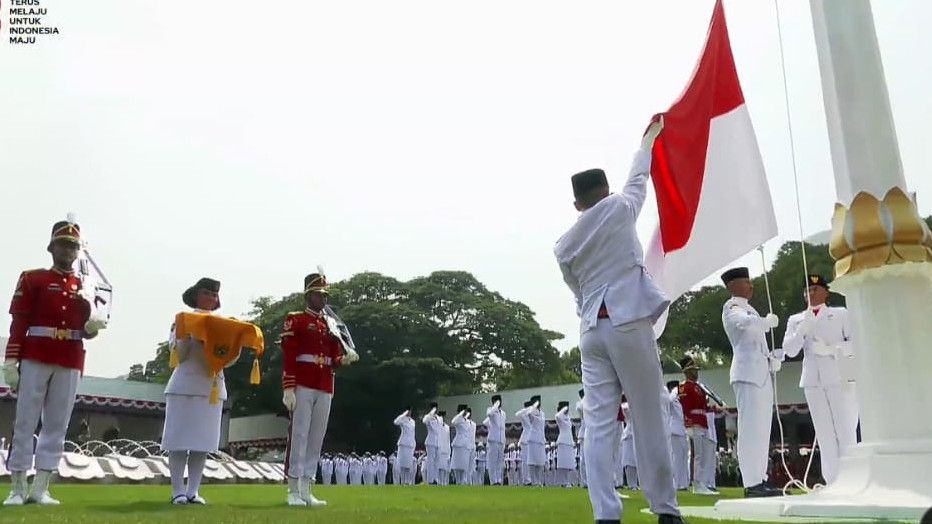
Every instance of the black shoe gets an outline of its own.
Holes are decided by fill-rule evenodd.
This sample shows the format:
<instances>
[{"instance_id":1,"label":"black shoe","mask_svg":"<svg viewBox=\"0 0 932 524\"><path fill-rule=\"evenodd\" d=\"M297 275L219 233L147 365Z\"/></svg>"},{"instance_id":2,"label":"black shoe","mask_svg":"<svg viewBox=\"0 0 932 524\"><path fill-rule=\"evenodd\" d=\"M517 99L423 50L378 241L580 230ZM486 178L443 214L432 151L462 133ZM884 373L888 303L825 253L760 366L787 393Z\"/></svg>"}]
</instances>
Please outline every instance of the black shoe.
<instances>
[{"instance_id":1,"label":"black shoe","mask_svg":"<svg viewBox=\"0 0 932 524\"><path fill-rule=\"evenodd\" d=\"M596 520L596 524L620 524L621 521L618 519L614 520L608 519L599 519L601 520Z\"/></svg>"},{"instance_id":2,"label":"black shoe","mask_svg":"<svg viewBox=\"0 0 932 524\"><path fill-rule=\"evenodd\" d=\"M686 520L679 515L665 514L658 514L658 524L688 524Z\"/></svg>"},{"instance_id":3,"label":"black shoe","mask_svg":"<svg viewBox=\"0 0 932 524\"><path fill-rule=\"evenodd\" d=\"M782 491L771 487L764 483L760 483L760 484L750 487L745 488L744 492L745 498L754 498L767 497L782 496Z\"/></svg>"}]
</instances>

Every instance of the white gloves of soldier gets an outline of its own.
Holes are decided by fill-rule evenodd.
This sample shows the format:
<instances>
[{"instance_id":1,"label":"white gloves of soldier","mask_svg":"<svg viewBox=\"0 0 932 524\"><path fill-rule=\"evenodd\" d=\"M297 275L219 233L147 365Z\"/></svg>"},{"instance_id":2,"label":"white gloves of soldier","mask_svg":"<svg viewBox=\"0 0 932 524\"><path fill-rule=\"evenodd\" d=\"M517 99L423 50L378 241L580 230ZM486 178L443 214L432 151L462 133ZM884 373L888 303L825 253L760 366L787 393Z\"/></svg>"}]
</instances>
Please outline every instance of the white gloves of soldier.
<instances>
[{"instance_id":1,"label":"white gloves of soldier","mask_svg":"<svg viewBox=\"0 0 932 524\"><path fill-rule=\"evenodd\" d=\"M771 358L769 359L770 369L771 373L775 373L780 371L782 368L782 361L776 358Z\"/></svg>"},{"instance_id":2,"label":"white gloves of soldier","mask_svg":"<svg viewBox=\"0 0 932 524\"><path fill-rule=\"evenodd\" d=\"M359 360L359 356L356 351L352 349L347 347L346 349L346 353L343 357L342 362L345 365L349 365Z\"/></svg>"},{"instance_id":3,"label":"white gloves of soldier","mask_svg":"<svg viewBox=\"0 0 932 524\"><path fill-rule=\"evenodd\" d=\"M283 404L289 412L293 412L295 408L296 404L296 397L294 388L289 388L283 390L283 398L282 400Z\"/></svg>"},{"instance_id":4,"label":"white gloves of soldier","mask_svg":"<svg viewBox=\"0 0 932 524\"><path fill-rule=\"evenodd\" d=\"M2 367L4 380L9 387L13 390L18 390L19 380L20 376L18 368L18 362L14 359L7 359Z\"/></svg>"},{"instance_id":5,"label":"white gloves of soldier","mask_svg":"<svg viewBox=\"0 0 932 524\"><path fill-rule=\"evenodd\" d=\"M85 322L84 330L87 335L91 337L96 336L100 330L107 328L107 323L105 320L97 319L92 319Z\"/></svg>"},{"instance_id":6,"label":"white gloves of soldier","mask_svg":"<svg viewBox=\"0 0 932 524\"><path fill-rule=\"evenodd\" d=\"M642 150L651 151L654 143L664 126L663 116L661 116L659 122L653 122L650 124L643 137L641 146Z\"/></svg>"},{"instance_id":7,"label":"white gloves of soldier","mask_svg":"<svg viewBox=\"0 0 932 524\"><path fill-rule=\"evenodd\" d=\"M816 322L816 318L810 309L809 311L804 312L803 319L799 324L797 329L800 334L804 336L808 336L811 332Z\"/></svg>"},{"instance_id":8,"label":"white gloves of soldier","mask_svg":"<svg viewBox=\"0 0 932 524\"><path fill-rule=\"evenodd\" d=\"M771 329L775 328L779 326L779 317L772 313L766 315L765 319L767 323Z\"/></svg>"}]
</instances>

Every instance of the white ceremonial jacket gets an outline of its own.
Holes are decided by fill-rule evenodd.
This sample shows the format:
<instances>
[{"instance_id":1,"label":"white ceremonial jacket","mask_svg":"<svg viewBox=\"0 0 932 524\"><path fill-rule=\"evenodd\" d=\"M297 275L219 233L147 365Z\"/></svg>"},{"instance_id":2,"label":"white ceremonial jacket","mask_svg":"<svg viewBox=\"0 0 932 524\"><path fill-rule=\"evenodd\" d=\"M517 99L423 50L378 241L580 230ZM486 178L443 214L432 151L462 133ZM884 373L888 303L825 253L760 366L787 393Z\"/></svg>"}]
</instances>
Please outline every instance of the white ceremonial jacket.
<instances>
[{"instance_id":1,"label":"white ceremonial jacket","mask_svg":"<svg viewBox=\"0 0 932 524\"><path fill-rule=\"evenodd\" d=\"M429 413L421 419L427 428L427 436L425 440L425 447L434 447L438 446L440 429L442 424L440 417L435 414Z\"/></svg>"},{"instance_id":2,"label":"white ceremonial jacket","mask_svg":"<svg viewBox=\"0 0 932 524\"><path fill-rule=\"evenodd\" d=\"M401 433L397 442L397 446L414 448L416 444L415 441L415 422L411 417L404 413L403 413L394 420L394 424L400 427Z\"/></svg>"},{"instance_id":3,"label":"white ceremonial jacket","mask_svg":"<svg viewBox=\"0 0 932 524\"><path fill-rule=\"evenodd\" d=\"M451 437L450 426L444 422L442 425L441 431L439 437L439 454L448 461L452 452L451 443ZM441 463L440 469L448 470L450 465Z\"/></svg>"},{"instance_id":4,"label":"white ceremonial jacket","mask_svg":"<svg viewBox=\"0 0 932 524\"><path fill-rule=\"evenodd\" d=\"M843 372L842 363L854 357L853 347L850 339L851 333L848 323L848 317L846 308L822 306L811 321L811 326L807 334L804 321L807 315L803 312L792 315L788 320L782 349L787 357L795 357L802 351L804 356L803 361L800 388L838 386L850 378Z\"/></svg>"},{"instance_id":5,"label":"white ceremonial jacket","mask_svg":"<svg viewBox=\"0 0 932 524\"><path fill-rule=\"evenodd\" d=\"M456 431L452 443L452 447L471 448L475 448L475 444L476 424L469 418L464 417L462 413L458 413L451 422Z\"/></svg>"},{"instance_id":6,"label":"white ceremonial jacket","mask_svg":"<svg viewBox=\"0 0 932 524\"><path fill-rule=\"evenodd\" d=\"M572 433L572 423L570 418L566 411L562 410L555 415L555 419L558 426L559 432L557 440L557 445L566 445L573 446L574 444Z\"/></svg>"},{"instance_id":7,"label":"white ceremonial jacket","mask_svg":"<svg viewBox=\"0 0 932 524\"><path fill-rule=\"evenodd\" d=\"M636 221L646 196L646 189L650 171L650 151L639 150L635 156L629 177L621 193L612 194L581 214L575 224L557 242L554 252L566 283L576 297L577 313L580 317L580 332L584 333L596 326L599 308L604 302L613 326L617 326L643 319L654 321L665 311L670 302L652 280L643 264L643 253L636 229Z\"/></svg>"},{"instance_id":8,"label":"white ceremonial jacket","mask_svg":"<svg viewBox=\"0 0 932 524\"><path fill-rule=\"evenodd\" d=\"M210 396L214 379L209 372L204 354L204 347L202 342L190 337L183 339L176 339L174 326L173 324L169 339L169 348L175 347L178 354L179 364L173 371L165 390L165 394L189 395L206 397ZM219 399L222 401L227 399L227 391L225 385L223 370L217 376ZM193 310L198 313L211 314L207 311Z\"/></svg>"},{"instance_id":9,"label":"white ceremonial jacket","mask_svg":"<svg viewBox=\"0 0 932 524\"><path fill-rule=\"evenodd\" d=\"M499 407L491 406L487 409L488 427L488 434L487 441L491 443L505 443L505 412Z\"/></svg>"},{"instance_id":10,"label":"white ceremonial jacket","mask_svg":"<svg viewBox=\"0 0 932 524\"><path fill-rule=\"evenodd\" d=\"M670 435L679 436L686 436L685 418L682 406L679 400L678 390L675 390L669 394L670 403L669 406L669 431Z\"/></svg>"},{"instance_id":11,"label":"white ceremonial jacket","mask_svg":"<svg viewBox=\"0 0 932 524\"><path fill-rule=\"evenodd\" d=\"M516 415L522 419L522 423L527 419L527 426L524 427L522 434L523 442L546 444L545 433L545 414L540 408L530 407L520 409Z\"/></svg>"},{"instance_id":12,"label":"white ceremonial jacket","mask_svg":"<svg viewBox=\"0 0 932 524\"><path fill-rule=\"evenodd\" d=\"M733 349L733 356L730 372L730 383L743 382L754 384L760 387L764 385L770 372L770 354L766 339L766 334L769 329L769 324L744 298L732 297L723 306L722 319L725 331Z\"/></svg>"}]
</instances>

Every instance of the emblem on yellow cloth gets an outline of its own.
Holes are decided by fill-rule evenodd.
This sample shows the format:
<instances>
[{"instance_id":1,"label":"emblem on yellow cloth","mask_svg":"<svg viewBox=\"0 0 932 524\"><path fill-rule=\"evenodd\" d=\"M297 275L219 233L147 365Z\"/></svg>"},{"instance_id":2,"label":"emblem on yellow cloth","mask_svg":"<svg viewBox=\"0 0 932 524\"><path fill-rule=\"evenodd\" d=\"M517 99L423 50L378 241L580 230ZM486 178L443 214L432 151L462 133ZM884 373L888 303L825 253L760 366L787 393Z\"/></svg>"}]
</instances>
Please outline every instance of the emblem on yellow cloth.
<instances>
[{"instance_id":1,"label":"emblem on yellow cloth","mask_svg":"<svg viewBox=\"0 0 932 524\"><path fill-rule=\"evenodd\" d=\"M264 337L262 332L256 325L246 322L203 313L183 312L177 314L175 320L176 338L183 339L189 336L202 342L205 351L204 355L208 370L214 378L210 399L211 404L219 401L217 378L222 369L230 366L238 360L244 348L252 349L255 354L250 380L251 384L258 384L261 379L259 367L259 359L264 352Z\"/></svg>"}]
</instances>

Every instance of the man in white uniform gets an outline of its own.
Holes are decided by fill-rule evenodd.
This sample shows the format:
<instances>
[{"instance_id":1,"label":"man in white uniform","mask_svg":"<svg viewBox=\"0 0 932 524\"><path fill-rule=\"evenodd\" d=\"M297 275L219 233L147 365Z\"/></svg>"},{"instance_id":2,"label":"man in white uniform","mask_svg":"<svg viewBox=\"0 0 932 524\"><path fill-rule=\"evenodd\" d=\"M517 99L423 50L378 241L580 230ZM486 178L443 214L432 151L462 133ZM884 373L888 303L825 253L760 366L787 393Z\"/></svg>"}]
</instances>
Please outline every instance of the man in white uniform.
<instances>
[{"instance_id":1,"label":"man in white uniform","mask_svg":"<svg viewBox=\"0 0 932 524\"><path fill-rule=\"evenodd\" d=\"M735 391L738 414L737 454L746 497L778 496L783 493L767 484L767 470L774 397L771 370L778 370L782 354L771 354L766 341L766 333L779 325L779 318L772 313L762 318L748 300L753 296L753 287L747 267L729 269L721 277L732 296L724 305L722 315L723 325L733 350L733 356L730 372L730 381Z\"/></svg>"},{"instance_id":2,"label":"man in white uniform","mask_svg":"<svg viewBox=\"0 0 932 524\"><path fill-rule=\"evenodd\" d=\"M400 428L400 434L397 444L397 458L396 467L393 471L393 475L396 480L396 484L403 485L413 485L415 476L415 467L416 467L414 454L415 444L415 422L412 416L411 408L407 407L403 413L394 419L394 424Z\"/></svg>"},{"instance_id":3,"label":"man in white uniform","mask_svg":"<svg viewBox=\"0 0 932 524\"><path fill-rule=\"evenodd\" d=\"M338 485L348 485L348 480L349 464L346 456L340 453L334 461L335 479L335 483Z\"/></svg>"},{"instance_id":4,"label":"man in white uniform","mask_svg":"<svg viewBox=\"0 0 932 524\"><path fill-rule=\"evenodd\" d=\"M800 384L804 391L814 425L820 451L822 474L827 484L832 483L837 476L841 452L844 448L855 445L858 420L858 409L854 381L845 377L840 364L852 360L854 355L847 313L845 307L832 307L825 305L829 295L828 283L821 275L808 275L809 285L803 294L808 294L809 309L789 317L783 345L786 356L794 357L803 352L803 366Z\"/></svg>"},{"instance_id":5,"label":"man in white uniform","mask_svg":"<svg viewBox=\"0 0 932 524\"><path fill-rule=\"evenodd\" d=\"M452 444L452 468L457 485L465 485L469 484L472 472L475 466L475 443L476 425L471 419L471 410L466 404L462 404L458 406L458 413L451 421L455 429L455 433Z\"/></svg>"},{"instance_id":6,"label":"man in white uniform","mask_svg":"<svg viewBox=\"0 0 932 524\"><path fill-rule=\"evenodd\" d=\"M452 449L451 444L451 432L450 427L443 418L447 415L445 411L438 411L437 415L440 419L441 423L441 430L438 441L438 449L439 453L438 460L438 484L444 486L449 485Z\"/></svg>"},{"instance_id":7,"label":"man in white uniform","mask_svg":"<svg viewBox=\"0 0 932 524\"><path fill-rule=\"evenodd\" d=\"M531 485L544 486L544 470L546 463L546 456L545 447L546 443L545 432L545 416L540 406L541 399L539 395L535 395L530 399L531 405L521 410L518 416L522 417L526 416L530 427L524 431L529 434L525 445L527 449L526 456L528 471Z\"/></svg>"},{"instance_id":8,"label":"man in white uniform","mask_svg":"<svg viewBox=\"0 0 932 524\"><path fill-rule=\"evenodd\" d=\"M685 420L683 410L679 400L678 387L680 382L673 380L666 384L670 404L669 408L670 422L671 447L675 486L679 490L685 490L689 488L690 480L689 442L686 433Z\"/></svg>"},{"instance_id":9,"label":"man in white uniform","mask_svg":"<svg viewBox=\"0 0 932 524\"><path fill-rule=\"evenodd\" d=\"M579 482L582 487L587 487L587 480L584 448L585 446L585 421L583 405L584 403L584 389L580 389L578 392L579 399L575 405L575 409L580 421L577 434L579 473Z\"/></svg>"},{"instance_id":10,"label":"man in white uniform","mask_svg":"<svg viewBox=\"0 0 932 524\"><path fill-rule=\"evenodd\" d=\"M484 485L486 476L488 456L485 445L480 442L477 444L476 451L476 474L473 480L473 485Z\"/></svg>"},{"instance_id":11,"label":"man in white uniform","mask_svg":"<svg viewBox=\"0 0 932 524\"><path fill-rule=\"evenodd\" d=\"M334 468L333 460L331 458L328 454L322 456L320 463L321 477L321 484L328 485L332 483Z\"/></svg>"},{"instance_id":12,"label":"man in white uniform","mask_svg":"<svg viewBox=\"0 0 932 524\"><path fill-rule=\"evenodd\" d=\"M653 282L643 265L643 253L636 229L636 220L646 197L646 187L650 172L651 149L662 128L662 120L651 124L634 159L629 178L621 193L611 194L605 173L598 168L572 176L575 206L581 213L578 220L558 242L554 251L565 281L575 296L580 322L580 349L585 400L586 434L585 456L590 500L597 521L619 522L622 509L621 500L614 488L612 469L612 441L622 384L632 407L632 419L637 421L636 446L642 468L640 480L653 513L657 514L661 523L681 522L673 480L667 419L663 414L659 392L663 386L661 368L652 324L667 308L669 301Z\"/></svg>"},{"instance_id":13,"label":"man in white uniform","mask_svg":"<svg viewBox=\"0 0 932 524\"><path fill-rule=\"evenodd\" d=\"M506 416L502 406L501 395L493 395L491 399L492 404L487 410L488 427L487 448L487 461L489 480L491 485L503 485L504 469L505 431L505 422Z\"/></svg>"},{"instance_id":14,"label":"man in white uniform","mask_svg":"<svg viewBox=\"0 0 932 524\"><path fill-rule=\"evenodd\" d=\"M565 487L570 487L570 473L575 467L574 445L572 433L572 423L568 413L569 409L569 402L561 401L558 405L558 409L555 418L559 431L556 445L556 484Z\"/></svg>"},{"instance_id":15,"label":"man in white uniform","mask_svg":"<svg viewBox=\"0 0 932 524\"><path fill-rule=\"evenodd\" d=\"M427 428L427 435L425 440L426 458L424 480L425 484L437 484L436 480L439 460L439 434L443 423L437 415L437 403L432 401L429 412L423 417L422 421Z\"/></svg>"},{"instance_id":16,"label":"man in white uniform","mask_svg":"<svg viewBox=\"0 0 932 524\"><path fill-rule=\"evenodd\" d=\"M384 451L380 451L377 457L377 483L380 485L385 485L388 469L388 460L386 456Z\"/></svg>"}]
</instances>

